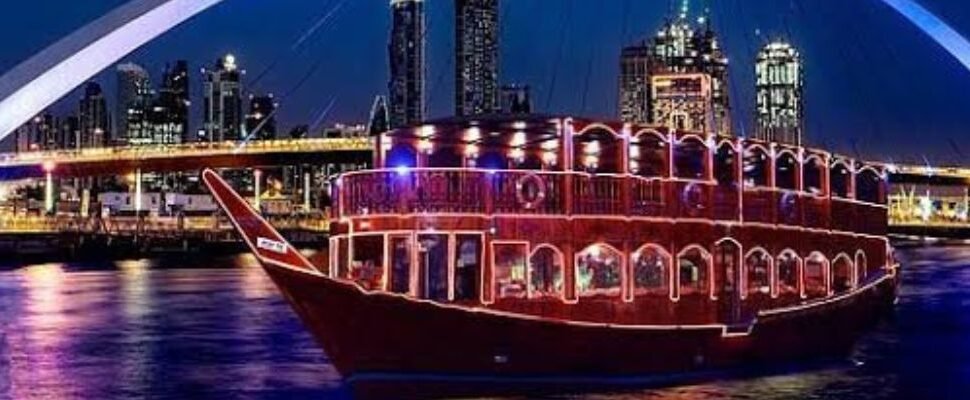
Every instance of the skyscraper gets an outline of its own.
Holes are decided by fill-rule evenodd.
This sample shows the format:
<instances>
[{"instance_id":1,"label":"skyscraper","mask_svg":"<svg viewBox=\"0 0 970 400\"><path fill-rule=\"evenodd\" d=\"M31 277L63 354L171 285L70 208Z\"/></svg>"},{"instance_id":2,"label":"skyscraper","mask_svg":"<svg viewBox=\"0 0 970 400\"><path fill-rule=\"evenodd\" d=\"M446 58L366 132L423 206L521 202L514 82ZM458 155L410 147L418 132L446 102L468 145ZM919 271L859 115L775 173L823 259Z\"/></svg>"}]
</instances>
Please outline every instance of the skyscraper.
<instances>
[{"instance_id":1,"label":"skyscraper","mask_svg":"<svg viewBox=\"0 0 970 400\"><path fill-rule=\"evenodd\" d=\"M426 32L424 0L391 0L390 4L392 12L392 27L389 48L390 72L389 92L390 100L390 123L392 128L414 125L424 121L426 112L425 85Z\"/></svg>"},{"instance_id":2,"label":"skyscraper","mask_svg":"<svg viewBox=\"0 0 970 400\"><path fill-rule=\"evenodd\" d=\"M272 94L262 96L250 96L250 108L246 118L245 127L246 125L245 134L249 140L268 140L275 139L277 134L277 126L275 116L276 110L278 105L275 100Z\"/></svg>"},{"instance_id":3,"label":"skyscraper","mask_svg":"<svg viewBox=\"0 0 970 400\"><path fill-rule=\"evenodd\" d=\"M499 110L499 87L498 83L499 53L499 17L498 0L456 0L455 8L456 16L455 22L456 40L456 66L455 103L457 116L471 116L494 113Z\"/></svg>"},{"instance_id":4,"label":"skyscraper","mask_svg":"<svg viewBox=\"0 0 970 400\"><path fill-rule=\"evenodd\" d=\"M728 68L728 60L722 49L708 17L700 17L696 25L689 20L689 1L685 0L677 16L667 20L654 37L624 49L621 55L620 93L619 97L621 118L624 122L657 124L665 122L653 120L655 101L652 97L653 78L659 76L704 74L710 76L710 118L713 122L706 128L710 134L727 135L731 132Z\"/></svg>"},{"instance_id":5,"label":"skyscraper","mask_svg":"<svg viewBox=\"0 0 970 400\"><path fill-rule=\"evenodd\" d=\"M511 84L501 87L502 99L502 105L501 109L504 114L531 114L533 111L533 104L531 96L531 89L529 85L515 84Z\"/></svg>"},{"instance_id":6,"label":"skyscraper","mask_svg":"<svg viewBox=\"0 0 970 400\"><path fill-rule=\"evenodd\" d=\"M768 44L759 52L756 63L756 114L757 130L755 137L762 140L779 142L798 146L802 145L802 134L804 126L804 75L801 57L797 49L785 42L777 41Z\"/></svg>"},{"instance_id":7,"label":"skyscraper","mask_svg":"<svg viewBox=\"0 0 970 400\"><path fill-rule=\"evenodd\" d=\"M239 69L234 56L230 54L218 60L212 70L202 70L205 76L204 89L204 136L199 139L205 141L237 140L241 139L243 124L241 75L244 73Z\"/></svg>"},{"instance_id":8,"label":"skyscraper","mask_svg":"<svg viewBox=\"0 0 970 400\"><path fill-rule=\"evenodd\" d=\"M111 134L109 124L110 119L108 114L106 101L101 86L94 82L89 82L85 87L83 96L79 103L79 114L78 112L80 135L80 143L77 145L81 148L101 147L105 146L112 137Z\"/></svg>"},{"instance_id":9,"label":"skyscraper","mask_svg":"<svg viewBox=\"0 0 970 400\"><path fill-rule=\"evenodd\" d=\"M188 62L183 60L179 60L172 66L167 66L163 74L162 85L159 91L157 105L165 110L164 121L171 131L170 135L177 135L178 139L172 138L178 142L185 142L189 140L189 112L191 103L190 99Z\"/></svg>"},{"instance_id":10,"label":"skyscraper","mask_svg":"<svg viewBox=\"0 0 970 400\"><path fill-rule=\"evenodd\" d=\"M151 103L152 92L149 74L145 69L134 63L119 64L116 70L117 82L117 97L116 102L114 131L116 135L118 144L144 144L150 136L150 131L147 122L147 113Z\"/></svg>"}]
</instances>

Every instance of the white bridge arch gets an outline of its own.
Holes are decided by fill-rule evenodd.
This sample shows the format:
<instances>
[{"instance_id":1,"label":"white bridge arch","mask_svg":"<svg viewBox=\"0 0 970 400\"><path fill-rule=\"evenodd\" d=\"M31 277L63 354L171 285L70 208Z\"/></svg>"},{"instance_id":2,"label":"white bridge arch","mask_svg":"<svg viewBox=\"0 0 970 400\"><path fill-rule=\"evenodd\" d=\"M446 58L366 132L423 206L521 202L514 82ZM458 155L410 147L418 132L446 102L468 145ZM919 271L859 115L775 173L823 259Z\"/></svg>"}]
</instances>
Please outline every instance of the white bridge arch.
<instances>
[{"instance_id":1,"label":"white bridge arch","mask_svg":"<svg viewBox=\"0 0 970 400\"><path fill-rule=\"evenodd\" d=\"M141 46L194 16L224 0L132 0L67 36L9 71L0 78L0 140L83 83Z\"/></svg>"}]
</instances>

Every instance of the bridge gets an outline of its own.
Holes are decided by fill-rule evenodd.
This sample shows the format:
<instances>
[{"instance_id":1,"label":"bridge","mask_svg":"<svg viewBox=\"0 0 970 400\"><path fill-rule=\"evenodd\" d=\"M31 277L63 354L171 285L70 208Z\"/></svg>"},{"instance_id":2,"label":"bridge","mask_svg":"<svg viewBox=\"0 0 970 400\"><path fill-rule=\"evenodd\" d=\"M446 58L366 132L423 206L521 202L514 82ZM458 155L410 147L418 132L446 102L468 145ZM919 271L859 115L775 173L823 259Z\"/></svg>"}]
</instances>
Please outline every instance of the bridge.
<instances>
[{"instance_id":1,"label":"bridge","mask_svg":"<svg viewBox=\"0 0 970 400\"><path fill-rule=\"evenodd\" d=\"M890 190L888 214L891 232L898 235L916 237L955 238L965 239L970 237L970 180L970 168L955 167L939 168L928 166L901 166L896 168L890 176Z\"/></svg>"},{"instance_id":2,"label":"bridge","mask_svg":"<svg viewBox=\"0 0 970 400\"><path fill-rule=\"evenodd\" d=\"M50 175L61 178L107 175L121 175L133 173L139 170L155 172L196 171L206 168L250 168L262 166L311 164L320 165L331 163L369 163L372 157L372 140L368 138L310 138L306 139L268 140L252 141L247 143L233 142L205 142L170 145L92 148L79 150L31 152L0 154L0 181L30 178L40 178Z\"/></svg>"}]
</instances>

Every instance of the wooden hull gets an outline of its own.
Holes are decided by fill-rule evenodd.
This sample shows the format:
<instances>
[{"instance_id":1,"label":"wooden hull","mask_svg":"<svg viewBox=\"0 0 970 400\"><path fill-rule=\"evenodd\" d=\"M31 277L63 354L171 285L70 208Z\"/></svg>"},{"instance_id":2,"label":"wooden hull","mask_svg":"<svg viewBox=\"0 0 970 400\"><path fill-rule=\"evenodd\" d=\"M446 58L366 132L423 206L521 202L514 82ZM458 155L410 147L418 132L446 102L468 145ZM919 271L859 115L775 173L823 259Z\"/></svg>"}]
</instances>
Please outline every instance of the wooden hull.
<instances>
[{"instance_id":1,"label":"wooden hull","mask_svg":"<svg viewBox=\"0 0 970 400\"><path fill-rule=\"evenodd\" d=\"M607 387L648 386L688 381L739 368L747 369L847 356L857 339L891 309L895 299L896 279L886 275L849 296L760 316L751 327L733 330L720 325L667 327L661 326L617 326L537 319L529 316L444 305L382 293L366 293L349 283L267 264L269 274L344 377L362 390L400 390L394 382L406 382L411 390L419 381L427 388L413 396L469 394L462 391L502 393L511 390L573 391Z\"/></svg>"}]
</instances>

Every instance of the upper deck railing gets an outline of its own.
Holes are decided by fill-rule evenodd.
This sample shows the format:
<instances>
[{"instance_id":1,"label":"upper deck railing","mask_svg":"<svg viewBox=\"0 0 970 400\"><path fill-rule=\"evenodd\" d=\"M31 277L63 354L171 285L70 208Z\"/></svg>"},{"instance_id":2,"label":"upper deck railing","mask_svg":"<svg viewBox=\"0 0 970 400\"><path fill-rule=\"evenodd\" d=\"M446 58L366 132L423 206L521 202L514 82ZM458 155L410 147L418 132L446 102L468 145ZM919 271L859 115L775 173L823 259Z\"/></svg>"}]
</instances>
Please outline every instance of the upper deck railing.
<instances>
[{"instance_id":1,"label":"upper deck railing","mask_svg":"<svg viewBox=\"0 0 970 400\"><path fill-rule=\"evenodd\" d=\"M335 213L338 218L418 215L426 214L484 216L601 217L735 222L740 223L789 226L877 235L886 233L886 206L849 199L781 189L753 187L742 189L737 184L720 185L715 182L656 178L649 179L631 175L599 175L576 172L496 171L477 169L400 169L352 172L338 180Z\"/></svg>"}]
</instances>

